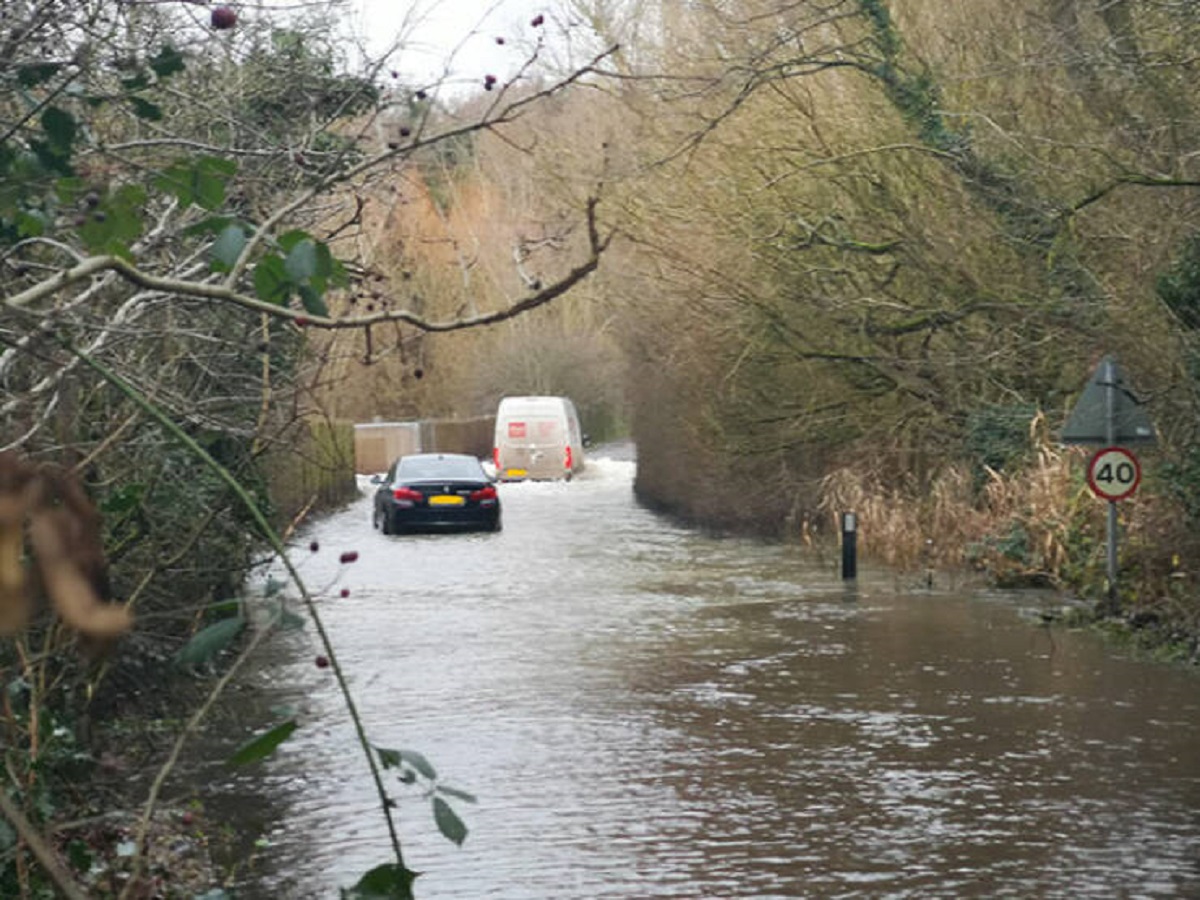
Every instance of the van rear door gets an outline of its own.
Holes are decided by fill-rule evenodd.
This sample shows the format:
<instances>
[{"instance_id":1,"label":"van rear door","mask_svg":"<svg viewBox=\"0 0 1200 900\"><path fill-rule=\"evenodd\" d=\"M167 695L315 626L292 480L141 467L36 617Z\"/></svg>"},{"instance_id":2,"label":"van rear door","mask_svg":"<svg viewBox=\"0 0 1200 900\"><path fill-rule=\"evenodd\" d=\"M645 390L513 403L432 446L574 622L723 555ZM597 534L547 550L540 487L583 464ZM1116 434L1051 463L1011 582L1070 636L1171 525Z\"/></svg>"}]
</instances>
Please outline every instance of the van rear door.
<instances>
[{"instance_id":1,"label":"van rear door","mask_svg":"<svg viewBox=\"0 0 1200 900\"><path fill-rule=\"evenodd\" d=\"M562 417L533 411L526 411L512 416L499 423L496 455L497 475L505 480L561 478L567 473L564 449L567 445L567 438Z\"/></svg>"}]
</instances>

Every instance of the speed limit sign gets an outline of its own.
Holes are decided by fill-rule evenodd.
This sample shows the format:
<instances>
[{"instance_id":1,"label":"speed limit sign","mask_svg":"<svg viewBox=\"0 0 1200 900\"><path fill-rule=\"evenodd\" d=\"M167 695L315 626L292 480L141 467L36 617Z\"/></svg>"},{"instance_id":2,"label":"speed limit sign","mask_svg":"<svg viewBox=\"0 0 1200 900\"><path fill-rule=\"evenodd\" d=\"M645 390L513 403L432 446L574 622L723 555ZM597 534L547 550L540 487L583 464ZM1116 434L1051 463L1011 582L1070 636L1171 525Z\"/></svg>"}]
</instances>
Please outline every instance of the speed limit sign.
<instances>
[{"instance_id":1,"label":"speed limit sign","mask_svg":"<svg viewBox=\"0 0 1200 900\"><path fill-rule=\"evenodd\" d=\"M1132 496L1138 485L1141 477L1140 464L1132 452L1122 447L1107 447L1096 452L1089 461L1088 470L1088 483L1094 493L1105 500L1116 501Z\"/></svg>"}]
</instances>

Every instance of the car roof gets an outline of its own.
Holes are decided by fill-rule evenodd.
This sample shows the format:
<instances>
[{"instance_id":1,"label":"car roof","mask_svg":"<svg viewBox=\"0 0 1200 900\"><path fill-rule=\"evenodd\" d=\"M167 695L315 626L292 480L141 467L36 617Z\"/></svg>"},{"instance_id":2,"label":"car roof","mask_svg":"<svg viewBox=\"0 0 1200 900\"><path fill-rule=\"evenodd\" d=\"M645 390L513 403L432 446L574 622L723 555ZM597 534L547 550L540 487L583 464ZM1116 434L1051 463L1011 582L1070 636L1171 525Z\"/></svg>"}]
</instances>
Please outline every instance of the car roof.
<instances>
[{"instance_id":1,"label":"car roof","mask_svg":"<svg viewBox=\"0 0 1200 900\"><path fill-rule=\"evenodd\" d=\"M487 477L479 459L469 454L451 453L423 453L402 456L395 463L393 469L397 476L402 475L406 478L419 480L423 479L470 478L476 476Z\"/></svg>"}]
</instances>

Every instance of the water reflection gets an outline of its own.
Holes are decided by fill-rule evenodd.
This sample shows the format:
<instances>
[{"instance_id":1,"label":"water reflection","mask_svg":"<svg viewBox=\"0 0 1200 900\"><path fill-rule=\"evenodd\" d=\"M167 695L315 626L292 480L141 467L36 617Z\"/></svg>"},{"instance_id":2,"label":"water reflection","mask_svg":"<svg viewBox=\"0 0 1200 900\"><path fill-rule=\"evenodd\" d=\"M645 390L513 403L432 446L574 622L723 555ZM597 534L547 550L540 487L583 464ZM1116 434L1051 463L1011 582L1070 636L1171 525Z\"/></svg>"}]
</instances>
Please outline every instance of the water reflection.
<instances>
[{"instance_id":1,"label":"water reflection","mask_svg":"<svg viewBox=\"0 0 1200 900\"><path fill-rule=\"evenodd\" d=\"M460 809L472 832L461 849L438 836L422 800L397 790L407 863L420 871L418 898L1035 897L1200 896L1200 691L1194 675L1119 658L1087 636L1032 628L1015 607L1037 599L1015 594L898 589L889 578L861 570L852 590L837 577L836 562L812 560L793 549L711 538L668 526L632 503L632 463L600 460L571 484L504 485L505 530L497 535L386 537L372 531L365 499L314 528L321 552L296 551L313 583L327 586L321 605L372 738L381 746L418 749L436 763L445 782L475 793L481 802ZM331 897L389 854L374 792L328 672L311 665L316 642L305 632L276 639L247 685L251 694L301 707L303 726L262 771L214 785L214 798L252 793L265 783L285 811L262 828L270 846L239 874L238 897ZM360 552L352 567L336 563L343 548Z\"/></svg>"}]
</instances>

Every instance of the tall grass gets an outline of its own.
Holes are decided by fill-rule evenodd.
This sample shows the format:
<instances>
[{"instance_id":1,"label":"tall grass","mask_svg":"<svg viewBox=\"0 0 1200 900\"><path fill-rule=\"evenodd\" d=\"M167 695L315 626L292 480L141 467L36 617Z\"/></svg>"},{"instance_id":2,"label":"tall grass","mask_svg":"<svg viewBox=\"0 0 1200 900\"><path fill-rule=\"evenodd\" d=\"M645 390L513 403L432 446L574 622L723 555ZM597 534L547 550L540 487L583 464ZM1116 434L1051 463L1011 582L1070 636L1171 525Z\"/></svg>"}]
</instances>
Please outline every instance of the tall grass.
<instances>
[{"instance_id":1,"label":"tall grass","mask_svg":"<svg viewBox=\"0 0 1200 900\"><path fill-rule=\"evenodd\" d=\"M1080 538L1103 527L1103 511L1090 494L1082 477L1082 452L1052 443L1044 416L1039 414L1030 423L1030 448L1025 465L1003 472L984 466L977 472L958 460L944 465L925 482L886 486L874 472L840 468L822 481L820 508L827 515L837 517L842 511L854 510L859 521L859 545L864 555L903 571L927 566L979 570L998 583L1066 585L1073 565L1079 565Z\"/></svg>"}]
</instances>

